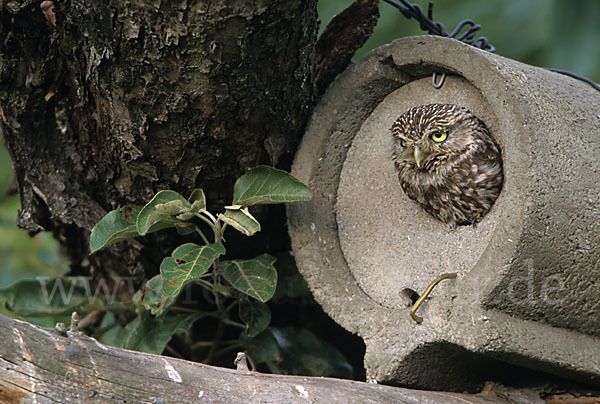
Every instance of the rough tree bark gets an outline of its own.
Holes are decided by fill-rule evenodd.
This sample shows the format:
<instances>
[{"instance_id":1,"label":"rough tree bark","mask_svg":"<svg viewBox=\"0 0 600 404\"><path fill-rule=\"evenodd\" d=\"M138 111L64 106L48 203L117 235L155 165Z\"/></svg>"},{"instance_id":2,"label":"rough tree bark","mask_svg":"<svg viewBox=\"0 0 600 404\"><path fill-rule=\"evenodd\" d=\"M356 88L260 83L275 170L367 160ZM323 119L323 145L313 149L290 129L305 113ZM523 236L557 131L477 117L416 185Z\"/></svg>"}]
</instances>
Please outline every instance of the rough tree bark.
<instances>
[{"instance_id":1,"label":"rough tree bark","mask_svg":"<svg viewBox=\"0 0 600 404\"><path fill-rule=\"evenodd\" d=\"M199 0L153 1L132 0L124 1L74 0L56 1L0 0L0 132L12 159L21 202L18 225L32 233L51 229L67 250L72 275L92 275L109 280L115 276L133 276L140 282L157 270L161 259L172 250L171 233L160 232L140 240L119 244L90 257L88 253L89 230L107 211L128 203L144 204L159 189L173 189L187 196L193 188L204 188L211 209L229 204L234 181L246 168L265 163L287 169L315 99L315 48L317 23L316 0L263 1ZM192 391L161 376L148 385L148 377L155 369L166 369L162 358L103 348L87 339L68 340L33 327L3 319L0 333L0 402L51 402L50 396L60 401L115 402L114 398L151 402L150 391L171 392L167 402L181 402ZM354 13L357 28L340 52L336 52L336 34L321 42L320 67L328 77L319 81L321 89L347 65L348 59L370 34L376 18L358 22L361 13ZM235 233L228 235L228 252L240 257L286 237L281 211L276 208L257 213L264 229L246 251L233 249ZM240 384L239 373L185 363L190 375L198 372L196 381L213 374L213 386L225 390L212 401L247 402L248 391L225 394ZM281 402L276 387L286 386L286 397L294 394L297 403L305 399L294 383L305 380L247 374L242 377L259 388L277 383L262 392L261 397L272 397L271 402ZM340 382L310 382L324 385L321 400L335 400ZM371 17L376 11L376 0L361 1L359 6L370 5ZM69 362L73 356L97 365ZM364 397L374 393L373 386L364 386ZM326 61L329 54L346 58L340 60ZM14 349L27 343L28 353ZM33 391L27 383L40 381ZM81 380L78 390L73 380ZM338 18L338 28L345 23Z\"/></svg>"},{"instance_id":2,"label":"rough tree bark","mask_svg":"<svg viewBox=\"0 0 600 404\"><path fill-rule=\"evenodd\" d=\"M294 404L315 403L354 403L373 404L377 403L420 404L436 403L459 404L499 404L513 402L498 398L494 394L476 395L412 390L336 379L273 375L214 367L177 359L119 349L103 345L88 337L70 333L66 336L0 315L0 378L0 404L73 402L80 403L184 403L199 402L211 404L282 403ZM524 399L521 393L518 403L538 402Z\"/></svg>"},{"instance_id":3,"label":"rough tree bark","mask_svg":"<svg viewBox=\"0 0 600 404\"><path fill-rule=\"evenodd\" d=\"M288 168L314 100L314 47L317 25L316 0L269 1L179 0L170 2L133 0L128 1L66 0L61 2L13 0L0 3L0 51L4 58L0 73L0 130L13 162L21 200L18 226L33 232L52 229L66 247L72 274L134 276L141 280L171 249L169 233L119 245L89 258L88 253L89 230L107 211L128 203L144 204L159 189L173 189L187 196L194 187L206 190L210 208L230 204L233 182L247 168L262 163Z\"/></svg>"},{"instance_id":4,"label":"rough tree bark","mask_svg":"<svg viewBox=\"0 0 600 404\"><path fill-rule=\"evenodd\" d=\"M109 280L112 275L136 277L140 281L157 269L160 259L172 249L168 233L114 246L89 258L88 241L90 228L108 211L127 203L143 204L159 189L173 189L185 195L195 188L203 188L213 209L229 203L234 180L247 168L262 163L288 168L315 98L315 48L317 23L316 0L259 1L205 0L146 1L142 0L71 0L58 1L0 0L0 132L12 159L22 207L17 224L32 233L51 229L68 251L72 275L95 275ZM0 315L0 403L31 402L192 402L326 402L470 403L503 402L494 398L407 390L337 380L266 375L223 369L103 346L94 340L76 335L66 337ZM346 66L350 57L369 35L376 20L377 0L364 0L338 19L319 46L320 91ZM274 240L283 238L281 215L275 222ZM347 30L346 17L357 25ZM346 37L345 44L328 43ZM266 245L264 238L253 245ZM263 216L280 213L268 210Z\"/></svg>"}]
</instances>

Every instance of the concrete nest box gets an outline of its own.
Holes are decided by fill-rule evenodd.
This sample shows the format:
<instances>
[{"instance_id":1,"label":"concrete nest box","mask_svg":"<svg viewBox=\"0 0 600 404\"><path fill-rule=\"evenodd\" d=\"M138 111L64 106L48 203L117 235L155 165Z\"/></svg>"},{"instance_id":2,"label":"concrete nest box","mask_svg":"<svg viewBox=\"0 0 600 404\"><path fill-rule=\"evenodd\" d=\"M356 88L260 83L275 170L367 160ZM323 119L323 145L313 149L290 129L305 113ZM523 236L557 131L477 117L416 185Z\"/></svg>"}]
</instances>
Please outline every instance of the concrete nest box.
<instances>
[{"instance_id":1,"label":"concrete nest box","mask_svg":"<svg viewBox=\"0 0 600 404\"><path fill-rule=\"evenodd\" d=\"M600 93L585 82L485 52L452 39L428 36L402 39L371 52L342 74L331 86L315 110L294 162L293 173L313 190L313 201L288 206L289 227L298 266L318 301L334 320L363 338L367 348L365 360L369 380L429 388L454 389L472 388L503 366L519 366L595 384L600 384ZM392 158L393 142L390 127L401 114L416 106L435 103L456 104L467 108L484 122L502 149L504 184L498 200L477 226L460 226L454 231L419 207L402 190ZM417 312L424 320L418 325L409 314L414 301L436 277L445 273L457 273L457 278L440 282ZM431 84L433 75L438 82L445 76L440 89Z\"/></svg>"}]
</instances>

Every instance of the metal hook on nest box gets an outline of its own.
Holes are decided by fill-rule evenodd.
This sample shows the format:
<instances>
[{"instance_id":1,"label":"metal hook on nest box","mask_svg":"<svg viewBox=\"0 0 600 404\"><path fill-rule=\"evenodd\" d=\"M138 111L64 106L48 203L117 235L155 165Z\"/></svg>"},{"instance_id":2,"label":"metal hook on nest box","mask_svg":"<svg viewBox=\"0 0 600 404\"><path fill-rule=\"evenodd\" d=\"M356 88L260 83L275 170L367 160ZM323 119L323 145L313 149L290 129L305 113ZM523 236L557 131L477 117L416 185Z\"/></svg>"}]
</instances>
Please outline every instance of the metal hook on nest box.
<instances>
[{"instance_id":1,"label":"metal hook on nest box","mask_svg":"<svg viewBox=\"0 0 600 404\"><path fill-rule=\"evenodd\" d=\"M446 73L445 72L441 73L439 83L437 79L438 73L436 72L434 72L432 76L432 84L434 88L439 89L443 86L446 77Z\"/></svg>"},{"instance_id":2,"label":"metal hook on nest box","mask_svg":"<svg viewBox=\"0 0 600 404\"><path fill-rule=\"evenodd\" d=\"M435 286L442 281L446 279L452 279L457 277L457 273L446 273L438 277L429 285L421 296L417 300L414 304L410 311L410 315L417 324L422 324L423 318L418 316L416 313L419 308L427 298Z\"/></svg>"}]
</instances>

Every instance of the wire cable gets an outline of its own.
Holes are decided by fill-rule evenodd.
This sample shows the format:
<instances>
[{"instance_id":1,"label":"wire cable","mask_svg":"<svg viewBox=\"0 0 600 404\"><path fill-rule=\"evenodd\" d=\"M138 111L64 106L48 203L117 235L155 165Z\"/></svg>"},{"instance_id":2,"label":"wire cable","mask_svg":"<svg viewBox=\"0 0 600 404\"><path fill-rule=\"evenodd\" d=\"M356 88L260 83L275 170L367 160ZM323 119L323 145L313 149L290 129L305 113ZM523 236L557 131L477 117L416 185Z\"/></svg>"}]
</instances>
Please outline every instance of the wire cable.
<instances>
[{"instance_id":1,"label":"wire cable","mask_svg":"<svg viewBox=\"0 0 600 404\"><path fill-rule=\"evenodd\" d=\"M428 7L427 16L419 5L411 3L406 0L382 0L399 10L407 19L413 18L418 21L421 29L432 35L453 38L483 50L491 52L495 52L495 47L490 44L487 38L483 36L476 38L476 33L482 28L471 19L466 19L458 23L454 30L450 33L447 32L443 24L433 20L433 2L429 2ZM569 76L587 83L600 92L600 85L590 79L565 70L552 68L545 68L547 70ZM465 33L460 33L467 27Z\"/></svg>"},{"instance_id":2,"label":"wire cable","mask_svg":"<svg viewBox=\"0 0 600 404\"><path fill-rule=\"evenodd\" d=\"M476 33L481 29L480 25L469 19L461 21L451 33L447 32L443 24L438 22L433 21L433 2L429 2L428 11L426 16L423 9L417 4L412 4L405 0L398 0L400 4L394 0L384 0L385 2L398 9L407 19L414 18L419 22L421 29L433 35L453 38L486 51L494 52L495 48L489 43L487 38L482 36L476 39ZM460 32L466 27L468 27L466 32L459 36Z\"/></svg>"}]
</instances>

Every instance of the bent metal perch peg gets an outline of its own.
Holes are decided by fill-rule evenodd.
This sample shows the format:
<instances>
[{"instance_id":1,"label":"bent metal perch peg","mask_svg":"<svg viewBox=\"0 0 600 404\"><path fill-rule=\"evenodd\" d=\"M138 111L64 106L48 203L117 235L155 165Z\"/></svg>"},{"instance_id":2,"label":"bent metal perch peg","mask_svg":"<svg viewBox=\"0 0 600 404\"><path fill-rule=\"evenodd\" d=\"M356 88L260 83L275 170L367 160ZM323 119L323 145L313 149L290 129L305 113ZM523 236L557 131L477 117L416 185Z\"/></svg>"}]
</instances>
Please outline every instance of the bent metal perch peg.
<instances>
[{"instance_id":1,"label":"bent metal perch peg","mask_svg":"<svg viewBox=\"0 0 600 404\"><path fill-rule=\"evenodd\" d=\"M432 282L429 285L424 292L413 305L410 311L410 316L414 319L417 324L422 324L423 318L418 316L416 313L424 301L429 295L435 286L445 279L451 279L457 277L457 273L448 273L439 276Z\"/></svg>"},{"instance_id":2,"label":"bent metal perch peg","mask_svg":"<svg viewBox=\"0 0 600 404\"><path fill-rule=\"evenodd\" d=\"M587 83L484 51L449 38L424 36L399 39L364 56L334 81L316 107L294 160L292 175L311 186L314 197L310 202L288 206L288 222L296 264L318 301L337 323L360 334L366 343L365 366L368 380L438 389L471 390L492 376L474 365L483 356L568 378L600 385L600 355L589 355L600 350L600 317L591 302L599 282L600 248L600 234L597 230L600 181L589 172L600 172L600 143L596 135L600 130L600 93ZM503 176L501 189L495 182L484 181L488 188L500 191L485 215L476 216L477 227L470 226L474 220L458 218L455 231L415 203L402 187L392 156L395 144L389 130L399 115L418 107L436 104L464 107L483 122L499 152ZM452 288L435 288L439 302L460 302L460 307L429 303L425 320L416 334L412 320L419 321L419 301L409 318L406 307L407 285L421 284L423 289L441 274L439 268L460 278ZM409 145L411 126L403 126L397 141L409 160L424 165L436 162L418 139L446 147L452 136L451 128L434 128ZM434 356L455 369L427 367L422 358ZM446 71L442 87L436 90L431 83L434 71L437 85ZM445 196L427 196L425 202L444 201ZM468 169L477 171L486 162L477 160ZM471 192L470 187L458 186L457 192ZM555 150L577 151L567 157ZM464 353L464 361L455 361L458 351Z\"/></svg>"}]
</instances>

